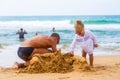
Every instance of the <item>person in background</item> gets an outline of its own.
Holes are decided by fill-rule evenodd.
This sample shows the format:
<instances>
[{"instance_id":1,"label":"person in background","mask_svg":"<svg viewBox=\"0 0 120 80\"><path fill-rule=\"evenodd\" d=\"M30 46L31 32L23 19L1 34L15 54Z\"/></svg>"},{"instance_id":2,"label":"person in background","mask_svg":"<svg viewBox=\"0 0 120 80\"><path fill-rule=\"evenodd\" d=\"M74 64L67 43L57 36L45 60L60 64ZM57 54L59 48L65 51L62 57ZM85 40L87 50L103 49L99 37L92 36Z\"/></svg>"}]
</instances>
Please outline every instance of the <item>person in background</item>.
<instances>
[{"instance_id":1,"label":"person in background","mask_svg":"<svg viewBox=\"0 0 120 80\"><path fill-rule=\"evenodd\" d=\"M38 32L36 32L35 35L36 37L38 34Z\"/></svg>"},{"instance_id":2,"label":"person in background","mask_svg":"<svg viewBox=\"0 0 120 80\"><path fill-rule=\"evenodd\" d=\"M94 57L93 56L93 52L95 47L98 47L97 41L95 36L91 31L87 30L85 30L84 25L82 22L83 21L77 20L75 24L75 28L74 26L75 30L75 37L71 45L71 51L70 51L73 56L74 56L74 50L75 46L77 43L78 42L79 42L82 49L82 57L86 58L87 53L89 56L90 66L93 67L93 61Z\"/></svg>"},{"instance_id":3,"label":"person in background","mask_svg":"<svg viewBox=\"0 0 120 80\"><path fill-rule=\"evenodd\" d=\"M18 29L18 32L15 34L18 34L20 39L24 39L24 34L28 34L27 33L25 30L24 31L22 27L19 31Z\"/></svg>"},{"instance_id":4,"label":"person in background","mask_svg":"<svg viewBox=\"0 0 120 80\"><path fill-rule=\"evenodd\" d=\"M53 32L57 31L55 29L55 27L53 27L52 32Z\"/></svg>"}]
</instances>

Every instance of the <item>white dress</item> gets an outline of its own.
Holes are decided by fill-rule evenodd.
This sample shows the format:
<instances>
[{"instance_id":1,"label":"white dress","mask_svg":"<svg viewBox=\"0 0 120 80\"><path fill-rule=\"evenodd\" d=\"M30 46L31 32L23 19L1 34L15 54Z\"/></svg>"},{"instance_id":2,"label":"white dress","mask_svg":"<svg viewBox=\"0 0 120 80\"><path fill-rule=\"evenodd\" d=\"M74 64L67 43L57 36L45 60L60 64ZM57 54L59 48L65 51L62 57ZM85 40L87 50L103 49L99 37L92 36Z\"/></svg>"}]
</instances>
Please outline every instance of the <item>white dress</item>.
<instances>
[{"instance_id":1,"label":"white dress","mask_svg":"<svg viewBox=\"0 0 120 80\"><path fill-rule=\"evenodd\" d=\"M74 49L77 42L80 42L80 45L83 50L89 54L93 54L94 46L94 44L98 44L97 43L95 35L91 32L92 31L86 30L84 36L81 36L76 34L74 39L71 45L71 48L70 48L73 53L74 51Z\"/></svg>"}]
</instances>

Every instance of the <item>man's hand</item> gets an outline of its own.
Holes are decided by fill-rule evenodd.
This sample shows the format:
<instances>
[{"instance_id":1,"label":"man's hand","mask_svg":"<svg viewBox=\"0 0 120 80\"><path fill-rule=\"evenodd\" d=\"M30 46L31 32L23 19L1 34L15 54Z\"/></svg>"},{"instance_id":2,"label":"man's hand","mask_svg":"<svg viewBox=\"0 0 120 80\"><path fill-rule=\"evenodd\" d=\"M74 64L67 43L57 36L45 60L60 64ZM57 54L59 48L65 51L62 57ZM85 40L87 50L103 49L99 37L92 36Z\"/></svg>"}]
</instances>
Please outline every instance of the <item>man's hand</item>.
<instances>
[{"instance_id":1,"label":"man's hand","mask_svg":"<svg viewBox=\"0 0 120 80\"><path fill-rule=\"evenodd\" d=\"M98 44L94 44L94 47L97 48L98 46Z\"/></svg>"}]
</instances>

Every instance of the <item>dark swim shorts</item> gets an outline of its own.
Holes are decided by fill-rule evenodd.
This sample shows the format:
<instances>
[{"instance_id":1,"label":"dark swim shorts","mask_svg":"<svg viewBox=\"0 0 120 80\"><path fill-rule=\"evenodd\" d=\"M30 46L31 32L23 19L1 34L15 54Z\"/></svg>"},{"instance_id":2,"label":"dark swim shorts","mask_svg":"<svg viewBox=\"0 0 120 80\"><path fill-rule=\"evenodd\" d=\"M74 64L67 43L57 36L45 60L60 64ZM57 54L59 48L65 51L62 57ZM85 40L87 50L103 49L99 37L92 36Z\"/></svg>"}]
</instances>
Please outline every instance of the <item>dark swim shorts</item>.
<instances>
[{"instance_id":1,"label":"dark swim shorts","mask_svg":"<svg viewBox=\"0 0 120 80\"><path fill-rule=\"evenodd\" d=\"M18 55L21 59L25 61L29 61L30 59L29 58L32 53L34 49L35 48L29 47L19 47L18 51Z\"/></svg>"}]
</instances>

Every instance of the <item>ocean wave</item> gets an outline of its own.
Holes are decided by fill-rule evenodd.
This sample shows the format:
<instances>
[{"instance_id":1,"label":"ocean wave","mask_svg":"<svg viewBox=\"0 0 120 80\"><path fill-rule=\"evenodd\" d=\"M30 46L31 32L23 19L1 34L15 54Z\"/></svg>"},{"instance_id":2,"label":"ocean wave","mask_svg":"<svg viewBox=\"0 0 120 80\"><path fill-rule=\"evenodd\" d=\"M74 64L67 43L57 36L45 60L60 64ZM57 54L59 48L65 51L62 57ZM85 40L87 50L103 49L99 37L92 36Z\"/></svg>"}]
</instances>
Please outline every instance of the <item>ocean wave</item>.
<instances>
[{"instance_id":1,"label":"ocean wave","mask_svg":"<svg viewBox=\"0 0 120 80\"><path fill-rule=\"evenodd\" d=\"M0 49L3 49L4 47L1 43L0 45Z\"/></svg>"},{"instance_id":2,"label":"ocean wave","mask_svg":"<svg viewBox=\"0 0 120 80\"><path fill-rule=\"evenodd\" d=\"M86 24L120 24L120 20L84 20L82 21ZM71 20L70 23L73 24L74 24L76 20Z\"/></svg>"},{"instance_id":3,"label":"ocean wave","mask_svg":"<svg viewBox=\"0 0 120 80\"><path fill-rule=\"evenodd\" d=\"M99 46L101 49L114 51L120 51L120 43L107 43L105 44L99 44Z\"/></svg>"},{"instance_id":4,"label":"ocean wave","mask_svg":"<svg viewBox=\"0 0 120 80\"><path fill-rule=\"evenodd\" d=\"M105 15L100 15L86 16L88 15L84 16L80 15L82 16L0 16L0 21L6 22L7 21L64 21L69 20L69 23L74 24L74 22L78 19L82 20L85 24L120 24L120 15L107 15L109 16Z\"/></svg>"},{"instance_id":5,"label":"ocean wave","mask_svg":"<svg viewBox=\"0 0 120 80\"><path fill-rule=\"evenodd\" d=\"M61 29L66 29L71 30L69 29L73 30L74 29L73 25L74 26L73 22L71 25L69 20L64 20L66 21L4 21L6 22L0 21L0 29L4 30L9 29L10 31L10 29L14 30L18 29L22 27L27 29L31 29L34 30L33 27L38 30L39 29L46 30L50 29L49 30L53 28L54 27L58 29L58 30ZM102 25L92 24L85 24L85 28L90 29L118 29L116 30L120 29L120 24L106 24Z\"/></svg>"}]
</instances>

